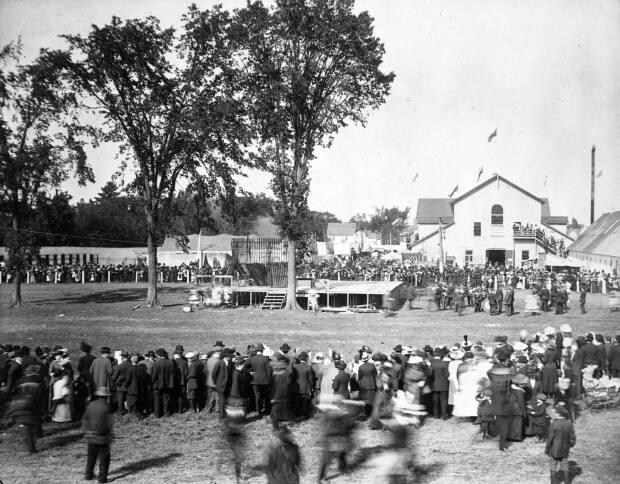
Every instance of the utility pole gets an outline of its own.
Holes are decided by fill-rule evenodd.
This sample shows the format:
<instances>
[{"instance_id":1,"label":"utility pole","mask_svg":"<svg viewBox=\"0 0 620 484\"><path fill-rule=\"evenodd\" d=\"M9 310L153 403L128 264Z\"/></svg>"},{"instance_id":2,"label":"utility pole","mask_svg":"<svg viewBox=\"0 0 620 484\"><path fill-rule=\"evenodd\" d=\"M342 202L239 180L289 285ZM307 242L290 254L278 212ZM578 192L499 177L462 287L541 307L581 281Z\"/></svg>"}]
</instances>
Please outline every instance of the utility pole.
<instances>
[{"instance_id":1,"label":"utility pole","mask_svg":"<svg viewBox=\"0 0 620 484\"><path fill-rule=\"evenodd\" d=\"M595 220L595 152L596 148L593 144L591 152L591 196L590 219L590 223L593 224Z\"/></svg>"}]
</instances>

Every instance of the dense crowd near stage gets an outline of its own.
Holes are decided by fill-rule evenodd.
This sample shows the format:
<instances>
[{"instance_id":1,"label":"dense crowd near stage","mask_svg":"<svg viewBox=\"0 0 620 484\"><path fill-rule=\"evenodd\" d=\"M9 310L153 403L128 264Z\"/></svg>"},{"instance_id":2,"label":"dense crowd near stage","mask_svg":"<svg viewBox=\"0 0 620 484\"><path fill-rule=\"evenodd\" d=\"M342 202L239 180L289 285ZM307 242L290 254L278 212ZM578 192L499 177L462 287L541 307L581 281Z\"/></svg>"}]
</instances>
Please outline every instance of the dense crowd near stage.
<instances>
[{"instance_id":1,"label":"dense crowd near stage","mask_svg":"<svg viewBox=\"0 0 620 484\"><path fill-rule=\"evenodd\" d=\"M577 291L577 281L586 287L586 292L601 292L604 283L607 288L619 288L620 280L616 273L581 269L545 270L530 266L520 268L490 263L483 266L447 266L440 269L438 265L416 263L410 260L387 260L369 255L337 256L317 262L308 259L300 263L297 268L298 277L333 280L402 281L421 287L433 286L438 282L475 287L493 283L496 277L501 285L505 283L516 288L519 283L525 290L535 285L542 286L548 281L569 282L571 290ZM126 282L146 282L148 278L147 266L143 263L123 264L104 264L88 263L84 264L33 265L22 276L22 281L33 283L83 283ZM196 275L219 274L234 274L234 270L229 267L222 267L216 259L211 263L199 268L197 263L174 265L158 264L158 281L168 283L186 283L195 281ZM0 283L12 283L15 273L0 267Z\"/></svg>"},{"instance_id":2,"label":"dense crowd near stage","mask_svg":"<svg viewBox=\"0 0 620 484\"><path fill-rule=\"evenodd\" d=\"M577 336L566 323L557 328L548 327L533 335L524 330L513 340L502 334L491 341L471 341L465 336L450 344L413 342L398 342L388 354L363 346L355 354L344 354L331 347L325 352L293 347L278 341L273 349L264 342L251 343L244 348L229 347L219 340L211 349L175 347L172 352L162 348L142 353L126 348L103 347L93 356L91 346L83 342L79 351L61 346L28 348L21 343L0 345L0 381L5 417L13 420L21 432L25 451L34 452L44 421L62 427L81 420L90 447L86 477L92 477L93 459L101 453L100 482L106 482L112 429L111 411L125 416L115 422L120 433L125 419L165 418L191 411L198 418L219 418L234 457L237 477L241 475L243 456L243 429L247 419L266 419L280 439L272 451L279 455L277 445L295 448L294 429L298 422L313 419L321 426L323 451L318 476L321 483L334 456L340 469L345 469L356 429L363 425L392 432L395 449L408 447L410 433L422 426L426 418L462 420L462 424L479 425L481 439L498 439L499 451L514 451L511 442L545 443L540 449L549 455L552 471L566 472L569 448L576 442L572 424L578 416L578 404L589 389L603 385L611 390L620 388L620 337L590 333ZM269 482L297 482L277 479L278 475L298 472L298 462L278 459L271 455L273 466L266 466Z\"/></svg>"}]
</instances>

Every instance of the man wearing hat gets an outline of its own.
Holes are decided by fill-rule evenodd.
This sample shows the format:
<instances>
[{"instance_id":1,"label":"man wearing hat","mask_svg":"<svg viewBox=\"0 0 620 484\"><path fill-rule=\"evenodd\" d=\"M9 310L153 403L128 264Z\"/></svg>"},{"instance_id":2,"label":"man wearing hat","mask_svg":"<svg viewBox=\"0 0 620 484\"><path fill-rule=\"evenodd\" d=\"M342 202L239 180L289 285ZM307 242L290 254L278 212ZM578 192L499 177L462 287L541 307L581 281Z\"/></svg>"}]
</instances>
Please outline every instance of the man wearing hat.
<instances>
[{"instance_id":1,"label":"man wearing hat","mask_svg":"<svg viewBox=\"0 0 620 484\"><path fill-rule=\"evenodd\" d=\"M233 352L231 348L224 348L221 352L219 361L216 364L213 370L212 376L216 391L218 395L218 417L222 420L226 417L225 410L230 393L232 382L232 376L235 368L232 362Z\"/></svg>"},{"instance_id":2,"label":"man wearing hat","mask_svg":"<svg viewBox=\"0 0 620 484\"><path fill-rule=\"evenodd\" d=\"M377 369L370 361L371 357L370 352L370 348L364 346L361 351L361 363L358 370L359 399L365 402L365 407L364 407L366 418L371 415L375 399L377 389L376 385L377 375Z\"/></svg>"},{"instance_id":3,"label":"man wearing hat","mask_svg":"<svg viewBox=\"0 0 620 484\"><path fill-rule=\"evenodd\" d=\"M312 368L308 363L308 353L303 351L298 355L299 361L293 365L293 377L297 391L296 414L305 420L310 418L311 403L316 381L316 377Z\"/></svg>"},{"instance_id":4,"label":"man wearing hat","mask_svg":"<svg viewBox=\"0 0 620 484\"><path fill-rule=\"evenodd\" d=\"M212 352L207 360L205 369L206 377L206 391L207 393L205 410L209 413L211 413L217 408L218 404L217 397L218 399L218 394L215 388L215 383L213 379L213 371L215 367L220 360L220 355L223 348L223 344L221 341L217 341Z\"/></svg>"},{"instance_id":5,"label":"man wearing hat","mask_svg":"<svg viewBox=\"0 0 620 484\"><path fill-rule=\"evenodd\" d=\"M105 395L107 399L110 394L110 387L113 370L110 359L111 351L109 347L102 347L100 356L93 361L90 368L90 372L92 380L93 390L93 395Z\"/></svg>"},{"instance_id":6,"label":"man wearing hat","mask_svg":"<svg viewBox=\"0 0 620 484\"><path fill-rule=\"evenodd\" d=\"M136 416L146 416L148 408L149 378L145 366L139 364L140 357L136 353L130 357L131 366L128 370L125 384L127 388L127 409L130 414Z\"/></svg>"},{"instance_id":7,"label":"man wearing hat","mask_svg":"<svg viewBox=\"0 0 620 484\"><path fill-rule=\"evenodd\" d=\"M179 413L184 413L186 401L187 396L186 392L187 384L188 364L186 359L183 355L184 349L182 345L177 345L173 357L173 361L177 367L175 372L178 380L176 387L176 411Z\"/></svg>"},{"instance_id":8,"label":"man wearing hat","mask_svg":"<svg viewBox=\"0 0 620 484\"><path fill-rule=\"evenodd\" d=\"M163 348L159 348L156 352L157 358L153 365L152 382L154 398L154 413L157 418L161 418L163 414L168 417L171 413L171 400L175 387L175 364L168 359L168 354Z\"/></svg>"},{"instance_id":9,"label":"man wearing hat","mask_svg":"<svg viewBox=\"0 0 620 484\"><path fill-rule=\"evenodd\" d=\"M77 370L82 380L85 382L89 389L89 393L92 394L93 390L92 385L92 381L90 372L90 368L96 357L91 354L92 346L82 340L81 345L81 350L85 354L79 358L77 366ZM42 349L41 352L42 355Z\"/></svg>"},{"instance_id":10,"label":"man wearing hat","mask_svg":"<svg viewBox=\"0 0 620 484\"><path fill-rule=\"evenodd\" d=\"M122 415L126 415L127 411L125 404L127 400L127 378L132 366L129 360L129 353L126 351L121 351L121 363L114 370L111 380L115 384L117 396L117 412Z\"/></svg>"},{"instance_id":11,"label":"man wearing hat","mask_svg":"<svg viewBox=\"0 0 620 484\"><path fill-rule=\"evenodd\" d=\"M247 359L245 366L249 369L252 380L252 387L254 392L256 408L259 419L270 412L270 399L271 369L269 357L262 355L265 348L263 344L259 343L256 348L256 354Z\"/></svg>"}]
</instances>

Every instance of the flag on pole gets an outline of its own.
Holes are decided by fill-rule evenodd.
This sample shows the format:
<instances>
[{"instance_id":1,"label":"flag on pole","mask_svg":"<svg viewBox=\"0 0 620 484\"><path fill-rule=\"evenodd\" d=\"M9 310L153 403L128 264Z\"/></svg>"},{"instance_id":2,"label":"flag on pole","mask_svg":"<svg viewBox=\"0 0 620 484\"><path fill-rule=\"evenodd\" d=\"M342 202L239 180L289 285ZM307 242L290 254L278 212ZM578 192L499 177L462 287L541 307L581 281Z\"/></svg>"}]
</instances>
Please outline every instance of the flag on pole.
<instances>
[{"instance_id":1,"label":"flag on pole","mask_svg":"<svg viewBox=\"0 0 620 484\"><path fill-rule=\"evenodd\" d=\"M419 171L418 173L417 171L412 180L412 182L415 182L417 179L419 175Z\"/></svg>"},{"instance_id":2,"label":"flag on pole","mask_svg":"<svg viewBox=\"0 0 620 484\"><path fill-rule=\"evenodd\" d=\"M458 184L457 184L449 195L449 198L453 198L452 197L458 190Z\"/></svg>"},{"instance_id":3,"label":"flag on pole","mask_svg":"<svg viewBox=\"0 0 620 484\"><path fill-rule=\"evenodd\" d=\"M600 170L596 176L596 178L598 178L602 176L603 174L603 170Z\"/></svg>"},{"instance_id":4,"label":"flag on pole","mask_svg":"<svg viewBox=\"0 0 620 484\"><path fill-rule=\"evenodd\" d=\"M548 178L548 175L545 175L544 184L544 186L546 186Z\"/></svg>"},{"instance_id":5,"label":"flag on pole","mask_svg":"<svg viewBox=\"0 0 620 484\"><path fill-rule=\"evenodd\" d=\"M491 142L493 138L497 136L497 127L488 137L488 142Z\"/></svg>"},{"instance_id":6,"label":"flag on pole","mask_svg":"<svg viewBox=\"0 0 620 484\"><path fill-rule=\"evenodd\" d=\"M478 183L483 172L483 167L482 165L479 169L477 177L477 181Z\"/></svg>"}]
</instances>

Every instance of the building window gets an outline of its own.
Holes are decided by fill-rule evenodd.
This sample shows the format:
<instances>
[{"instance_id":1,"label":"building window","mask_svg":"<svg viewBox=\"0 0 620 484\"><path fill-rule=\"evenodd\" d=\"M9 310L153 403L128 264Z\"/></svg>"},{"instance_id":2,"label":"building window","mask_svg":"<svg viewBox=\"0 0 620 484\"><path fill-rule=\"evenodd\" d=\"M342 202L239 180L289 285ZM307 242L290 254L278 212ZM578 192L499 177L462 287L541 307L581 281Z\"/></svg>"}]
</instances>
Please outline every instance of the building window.
<instances>
[{"instance_id":1,"label":"building window","mask_svg":"<svg viewBox=\"0 0 620 484\"><path fill-rule=\"evenodd\" d=\"M481 222L474 222L473 225L473 235L476 236L481 236Z\"/></svg>"},{"instance_id":2,"label":"building window","mask_svg":"<svg viewBox=\"0 0 620 484\"><path fill-rule=\"evenodd\" d=\"M64 266L65 264L65 255L63 254L61 254L60 259L60 264Z\"/></svg>"},{"instance_id":3,"label":"building window","mask_svg":"<svg viewBox=\"0 0 620 484\"><path fill-rule=\"evenodd\" d=\"M494 225L503 225L503 208L500 204L496 204L492 206L491 215L491 224Z\"/></svg>"},{"instance_id":4,"label":"building window","mask_svg":"<svg viewBox=\"0 0 620 484\"><path fill-rule=\"evenodd\" d=\"M465 250L465 263L472 263L473 261L473 251L471 250Z\"/></svg>"},{"instance_id":5,"label":"building window","mask_svg":"<svg viewBox=\"0 0 620 484\"><path fill-rule=\"evenodd\" d=\"M529 250L523 250L521 254L521 259L522 261L529 260Z\"/></svg>"}]
</instances>

